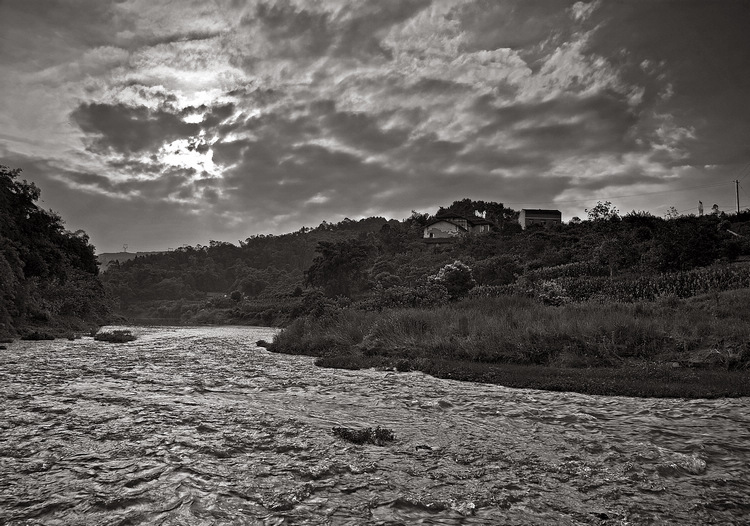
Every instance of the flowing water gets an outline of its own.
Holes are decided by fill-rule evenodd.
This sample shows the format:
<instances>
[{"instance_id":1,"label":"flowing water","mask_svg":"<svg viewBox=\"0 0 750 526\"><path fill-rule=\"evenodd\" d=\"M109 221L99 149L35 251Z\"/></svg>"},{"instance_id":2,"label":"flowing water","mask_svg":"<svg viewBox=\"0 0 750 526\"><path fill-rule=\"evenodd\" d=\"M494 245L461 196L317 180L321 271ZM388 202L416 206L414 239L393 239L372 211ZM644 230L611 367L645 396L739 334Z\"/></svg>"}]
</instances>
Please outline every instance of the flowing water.
<instances>
[{"instance_id":1,"label":"flowing water","mask_svg":"<svg viewBox=\"0 0 750 526\"><path fill-rule=\"evenodd\" d=\"M0 353L0 524L17 525L389 524L750 524L750 400L666 400L607 397L513 389L437 379L418 373L328 370L315 367L311 358L272 354L254 345L257 339L272 339L274 328L135 328L136 342L116 344L93 341L14 342ZM355 445L332 434L335 425L356 428L383 426L393 430L397 439L384 445Z\"/></svg>"}]
</instances>

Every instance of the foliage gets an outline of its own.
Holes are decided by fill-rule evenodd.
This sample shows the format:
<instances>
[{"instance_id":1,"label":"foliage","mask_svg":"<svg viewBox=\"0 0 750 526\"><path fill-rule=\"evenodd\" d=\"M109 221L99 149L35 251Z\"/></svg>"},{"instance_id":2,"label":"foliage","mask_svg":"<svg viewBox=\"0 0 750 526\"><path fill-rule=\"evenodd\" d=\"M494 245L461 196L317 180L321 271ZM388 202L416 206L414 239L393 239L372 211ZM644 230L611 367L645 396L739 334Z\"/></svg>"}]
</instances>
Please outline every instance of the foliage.
<instances>
[{"instance_id":1,"label":"foliage","mask_svg":"<svg viewBox=\"0 0 750 526\"><path fill-rule=\"evenodd\" d=\"M445 287L451 300L456 300L463 297L474 287L476 283L472 275L472 269L458 259L452 263L444 266L439 270L437 274L430 276L429 281L438 285Z\"/></svg>"},{"instance_id":2,"label":"foliage","mask_svg":"<svg viewBox=\"0 0 750 526\"><path fill-rule=\"evenodd\" d=\"M366 283L367 274L363 271L371 250L371 245L366 239L358 238L333 243L329 242L320 242L316 250L321 255L314 259L313 263L306 272L306 284L322 287L328 296L336 296L340 295L349 296L363 289Z\"/></svg>"},{"instance_id":3,"label":"foliage","mask_svg":"<svg viewBox=\"0 0 750 526\"><path fill-rule=\"evenodd\" d=\"M374 310L381 310L385 308L431 308L443 305L449 300L449 294L447 288L439 283L433 282L429 282L415 287L395 286L387 288L381 286L375 288L374 292L368 301L364 301L359 304L360 308Z\"/></svg>"},{"instance_id":4,"label":"foliage","mask_svg":"<svg viewBox=\"0 0 750 526\"><path fill-rule=\"evenodd\" d=\"M0 165L0 334L11 334L28 325L61 325L75 319L98 323L108 315L108 307L102 286L97 276L98 267L93 247L84 231L69 232L65 230L63 220L56 213L41 209L36 203L40 196L39 187L25 180L19 181L21 170Z\"/></svg>"},{"instance_id":5,"label":"foliage","mask_svg":"<svg viewBox=\"0 0 750 526\"><path fill-rule=\"evenodd\" d=\"M480 201L476 201L466 198L459 201L455 201L447 207L440 207L436 215L451 213L466 217L470 217L481 214L500 228L506 223L515 222L518 217L518 213L512 209L504 207L502 203Z\"/></svg>"},{"instance_id":6,"label":"foliage","mask_svg":"<svg viewBox=\"0 0 750 526\"><path fill-rule=\"evenodd\" d=\"M610 221L619 219L619 212L615 206L609 201L602 202L600 200L595 206L590 209L585 209L589 221Z\"/></svg>"}]
</instances>

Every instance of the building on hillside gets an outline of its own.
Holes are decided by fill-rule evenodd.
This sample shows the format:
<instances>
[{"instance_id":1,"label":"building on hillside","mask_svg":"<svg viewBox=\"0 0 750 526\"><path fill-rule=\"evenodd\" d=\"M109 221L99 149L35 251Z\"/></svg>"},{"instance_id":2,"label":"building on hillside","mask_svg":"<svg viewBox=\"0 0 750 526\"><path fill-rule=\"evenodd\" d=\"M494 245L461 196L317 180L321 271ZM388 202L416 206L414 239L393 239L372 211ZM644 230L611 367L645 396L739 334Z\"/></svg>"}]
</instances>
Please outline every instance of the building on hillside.
<instances>
[{"instance_id":1,"label":"building on hillside","mask_svg":"<svg viewBox=\"0 0 750 526\"><path fill-rule=\"evenodd\" d=\"M446 241L452 240L464 235L475 233L475 234L490 232L493 223L485 218L474 216L467 217L457 214L446 213L437 216L425 226L423 235L424 239L435 240L435 242Z\"/></svg>"},{"instance_id":2,"label":"building on hillside","mask_svg":"<svg viewBox=\"0 0 750 526\"><path fill-rule=\"evenodd\" d=\"M518 220L522 229L526 229L528 226L535 225L549 226L561 224L561 212L557 210L535 209L521 209Z\"/></svg>"}]
</instances>

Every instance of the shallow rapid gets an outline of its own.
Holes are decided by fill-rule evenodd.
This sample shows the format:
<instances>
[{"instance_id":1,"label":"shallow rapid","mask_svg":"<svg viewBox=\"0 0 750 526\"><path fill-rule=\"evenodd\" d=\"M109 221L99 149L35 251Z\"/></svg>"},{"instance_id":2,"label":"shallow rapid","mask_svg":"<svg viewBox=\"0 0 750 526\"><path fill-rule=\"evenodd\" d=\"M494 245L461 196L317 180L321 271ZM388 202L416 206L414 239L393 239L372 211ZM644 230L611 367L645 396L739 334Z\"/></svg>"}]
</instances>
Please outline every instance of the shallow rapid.
<instances>
[{"instance_id":1,"label":"shallow rapid","mask_svg":"<svg viewBox=\"0 0 750 526\"><path fill-rule=\"evenodd\" d=\"M314 367L312 358L273 354L255 346L257 339L271 340L275 329L238 327L132 328L138 339L126 344L99 343L88 337L77 341L15 342L0 352L0 525L53 525L390 524L614 524L750 524L750 399L702 400L619 398L524 390L436 379L420 373L333 370ZM334 426L391 428L397 439L383 446L350 444L331 433Z\"/></svg>"}]
</instances>

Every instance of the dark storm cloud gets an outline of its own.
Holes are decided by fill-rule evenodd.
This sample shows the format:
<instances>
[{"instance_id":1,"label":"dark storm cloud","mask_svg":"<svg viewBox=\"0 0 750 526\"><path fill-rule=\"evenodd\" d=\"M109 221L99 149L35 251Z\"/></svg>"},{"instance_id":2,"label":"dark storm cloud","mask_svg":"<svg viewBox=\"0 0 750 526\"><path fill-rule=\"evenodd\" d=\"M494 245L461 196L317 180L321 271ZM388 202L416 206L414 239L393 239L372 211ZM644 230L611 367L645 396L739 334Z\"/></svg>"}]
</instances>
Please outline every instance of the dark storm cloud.
<instances>
[{"instance_id":1,"label":"dark storm cloud","mask_svg":"<svg viewBox=\"0 0 750 526\"><path fill-rule=\"evenodd\" d=\"M296 105L293 111L270 113L255 117L251 117L240 123L220 128L223 134L234 133L251 132L258 140L218 142L212 146L215 161L227 165L236 162L245 149L251 150L245 156L257 163L261 162L266 164L279 163L280 159L290 156L295 157L294 152L299 151L290 146L297 143L315 140L337 139L341 144L361 150L363 154L382 152L402 146L407 140L408 130L399 129L383 130L379 123L380 116L364 113L338 111L334 102L329 100L321 100L306 104Z\"/></svg>"},{"instance_id":2,"label":"dark storm cloud","mask_svg":"<svg viewBox=\"0 0 750 526\"><path fill-rule=\"evenodd\" d=\"M343 143L371 152L383 152L395 148L404 144L408 138L408 130L398 129L384 131L379 124L380 120L388 117L362 113L336 111L334 101L321 101L314 105L313 112L318 114L320 126L331 136L335 137Z\"/></svg>"},{"instance_id":3,"label":"dark storm cloud","mask_svg":"<svg viewBox=\"0 0 750 526\"><path fill-rule=\"evenodd\" d=\"M160 108L150 109L142 106L134 107L123 104L84 103L71 113L71 117L90 138L93 150L100 151L109 150L125 154L133 154L154 152L165 144L178 139L191 139L202 130L212 130L235 113L235 106L231 103L219 105L210 108L206 106L188 107L178 112L169 111L169 103L162 104ZM203 153L209 148L204 142L197 142L191 147ZM184 118L197 115L202 117L201 123L185 122Z\"/></svg>"},{"instance_id":4,"label":"dark storm cloud","mask_svg":"<svg viewBox=\"0 0 750 526\"><path fill-rule=\"evenodd\" d=\"M690 145L688 162L699 165L733 163L750 156L750 146L746 139L750 134L750 106L746 103L750 88L750 47L746 30L750 25L750 3L744 0L729 0L717 3L698 0L667 0L658 2L603 2L596 16L602 28L595 33L588 47L589 51L608 57L619 67L625 81L642 81L646 89L645 99L656 104L659 110L673 115L678 126L693 126L699 140ZM663 89L665 83L671 84L671 93L666 96Z\"/></svg>"},{"instance_id":5,"label":"dark storm cloud","mask_svg":"<svg viewBox=\"0 0 750 526\"><path fill-rule=\"evenodd\" d=\"M225 172L224 182L231 205L238 208L249 205L255 214L262 216L278 214L281 209L298 214L300 218L311 209L327 210L328 214L346 212L350 214L362 209L371 198L372 193L380 188L382 184L392 183L395 174L378 165L364 163L362 159L354 155L311 144L294 147L279 152L267 143L249 142L244 146L239 164ZM320 194L320 200L313 199Z\"/></svg>"},{"instance_id":6,"label":"dark storm cloud","mask_svg":"<svg viewBox=\"0 0 750 526\"><path fill-rule=\"evenodd\" d=\"M162 202L172 194L178 195L183 198L191 197L197 191L192 182L197 172L193 169L161 168L153 164L133 162L128 163L114 162L110 165L124 173L128 173L132 176L121 181L115 181L110 178L90 172L69 170L55 171L50 166L36 172L48 173L60 180L66 181L80 187L86 187L97 190L111 196L118 196L130 198L137 197L140 203L153 202ZM150 177L141 177L146 173Z\"/></svg>"},{"instance_id":7,"label":"dark storm cloud","mask_svg":"<svg viewBox=\"0 0 750 526\"><path fill-rule=\"evenodd\" d=\"M565 94L549 100L517 103L496 107L492 102L492 97L480 97L475 101L474 110L479 115L492 120L478 131L481 136L503 131L511 133L512 137L525 143L524 150L528 152L536 151L546 155L556 152L626 152L641 149L634 141L633 129L639 122L638 114L629 104L625 97L611 90L583 97Z\"/></svg>"},{"instance_id":8,"label":"dark storm cloud","mask_svg":"<svg viewBox=\"0 0 750 526\"><path fill-rule=\"evenodd\" d=\"M436 134L425 134L412 138L405 129L384 130L375 115L338 111L329 100L307 105L303 116L298 106L294 119L280 113L249 119L232 133L252 132L252 138L217 143L212 146L215 161L226 166L223 183L226 192L225 209L246 206L259 216L287 215L304 222L304 217L332 218L344 215L354 216L374 207L383 210L416 207L444 201L443 195L486 197L485 190L498 200L509 197L520 198L523 191L533 189L536 196L542 195L534 183L487 172L499 168L517 168L533 176L541 168L551 163L551 158L525 151L504 151L496 145L468 148L465 143L440 139ZM543 197L550 199L569 185L569 178L559 177L545 184ZM387 157L374 160L370 157L387 151ZM345 145L356 149L350 152L336 149Z\"/></svg>"},{"instance_id":9,"label":"dark storm cloud","mask_svg":"<svg viewBox=\"0 0 750 526\"><path fill-rule=\"evenodd\" d=\"M180 138L187 138L200 132L200 125L186 122L179 116L163 110L153 110L143 107L131 107L121 104L83 103L70 115L83 131L93 137L93 145L95 149L111 149L117 152L132 153L155 151L165 143Z\"/></svg>"},{"instance_id":10,"label":"dark storm cloud","mask_svg":"<svg viewBox=\"0 0 750 526\"><path fill-rule=\"evenodd\" d=\"M221 31L191 30L185 31L175 32L143 38L134 38L127 42L129 48L133 49L140 46L152 47L161 45L210 40L221 36L224 33Z\"/></svg>"},{"instance_id":11,"label":"dark storm cloud","mask_svg":"<svg viewBox=\"0 0 750 526\"><path fill-rule=\"evenodd\" d=\"M116 184L109 178L95 173L87 172L67 171L63 179L83 186L94 187L105 192L115 192L119 191Z\"/></svg>"},{"instance_id":12,"label":"dark storm cloud","mask_svg":"<svg viewBox=\"0 0 750 526\"><path fill-rule=\"evenodd\" d=\"M234 115L236 108L234 103L227 103L211 107L204 105L195 108L189 107L182 111L183 116L194 114L203 114L203 118L200 124L204 129L211 129L217 126L223 121Z\"/></svg>"},{"instance_id":13,"label":"dark storm cloud","mask_svg":"<svg viewBox=\"0 0 750 526\"><path fill-rule=\"evenodd\" d=\"M436 134L432 133L421 136L410 141L402 147L398 153L404 166L412 166L421 168L428 167L432 170L436 169L441 171L455 162L457 154L465 148L464 143L440 139Z\"/></svg>"},{"instance_id":14,"label":"dark storm cloud","mask_svg":"<svg viewBox=\"0 0 750 526\"><path fill-rule=\"evenodd\" d=\"M124 194L134 194L139 196L141 200L161 202L172 194L178 194L182 197L188 198L192 196L194 188L192 182L196 172L194 169L169 168L162 171L158 177L146 179L130 179L116 185L117 191Z\"/></svg>"}]
</instances>

